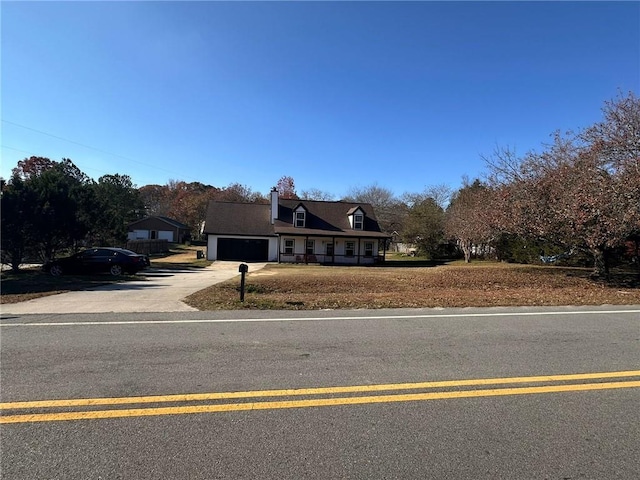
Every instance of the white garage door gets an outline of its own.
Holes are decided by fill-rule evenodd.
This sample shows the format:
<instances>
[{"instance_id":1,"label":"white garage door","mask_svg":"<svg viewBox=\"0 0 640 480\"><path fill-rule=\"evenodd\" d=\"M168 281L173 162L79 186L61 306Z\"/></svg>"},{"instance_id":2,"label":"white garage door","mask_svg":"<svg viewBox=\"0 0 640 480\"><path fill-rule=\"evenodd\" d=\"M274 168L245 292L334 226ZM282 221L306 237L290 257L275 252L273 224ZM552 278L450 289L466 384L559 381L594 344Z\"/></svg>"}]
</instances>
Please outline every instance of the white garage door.
<instances>
[{"instance_id":1,"label":"white garage door","mask_svg":"<svg viewBox=\"0 0 640 480\"><path fill-rule=\"evenodd\" d=\"M168 240L169 242L173 242L174 240L174 232L172 231L158 231L158 239L164 240Z\"/></svg>"},{"instance_id":2,"label":"white garage door","mask_svg":"<svg viewBox=\"0 0 640 480\"><path fill-rule=\"evenodd\" d=\"M129 233L129 238L130 240L143 239L149 239L150 235L150 234L149 230L133 230L135 231Z\"/></svg>"}]
</instances>

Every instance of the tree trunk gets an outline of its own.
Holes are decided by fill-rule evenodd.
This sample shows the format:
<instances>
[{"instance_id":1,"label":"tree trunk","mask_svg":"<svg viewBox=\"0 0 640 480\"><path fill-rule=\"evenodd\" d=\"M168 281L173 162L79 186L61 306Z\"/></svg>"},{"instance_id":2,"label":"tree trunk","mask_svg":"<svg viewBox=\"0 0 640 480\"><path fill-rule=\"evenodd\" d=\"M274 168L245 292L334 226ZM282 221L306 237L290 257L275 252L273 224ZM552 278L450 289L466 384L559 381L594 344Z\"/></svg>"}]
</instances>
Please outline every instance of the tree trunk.
<instances>
[{"instance_id":1,"label":"tree trunk","mask_svg":"<svg viewBox=\"0 0 640 480\"><path fill-rule=\"evenodd\" d=\"M464 257L465 263L470 263L472 245L471 241L465 240L461 240L460 242L460 246L464 254Z\"/></svg>"},{"instance_id":2,"label":"tree trunk","mask_svg":"<svg viewBox=\"0 0 640 480\"><path fill-rule=\"evenodd\" d=\"M11 271L15 273L19 272L23 257L23 250L20 248L10 249L7 253L9 258L9 262L8 262L11 267Z\"/></svg>"},{"instance_id":3,"label":"tree trunk","mask_svg":"<svg viewBox=\"0 0 640 480\"><path fill-rule=\"evenodd\" d=\"M594 270L591 276L595 278L604 278L609 281L609 259L608 250L604 247L594 247L592 251L594 258Z\"/></svg>"}]
</instances>

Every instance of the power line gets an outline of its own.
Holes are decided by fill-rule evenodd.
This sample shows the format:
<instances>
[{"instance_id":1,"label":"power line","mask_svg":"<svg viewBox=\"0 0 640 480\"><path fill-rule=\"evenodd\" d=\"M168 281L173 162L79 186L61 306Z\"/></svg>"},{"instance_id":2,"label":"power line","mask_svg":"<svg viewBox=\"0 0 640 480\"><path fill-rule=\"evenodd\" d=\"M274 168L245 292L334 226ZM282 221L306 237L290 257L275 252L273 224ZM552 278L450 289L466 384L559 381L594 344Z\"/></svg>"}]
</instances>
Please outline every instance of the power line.
<instances>
[{"instance_id":1,"label":"power line","mask_svg":"<svg viewBox=\"0 0 640 480\"><path fill-rule=\"evenodd\" d=\"M2 119L2 122L54 138L86 148L108 155L120 158L129 162L140 164L140 165L180 176L183 175L170 170L165 169L161 167L143 162L118 154L106 151L102 149L94 147L72 140L62 137L14 122L8 120ZM193 177L185 176L193 180L200 181ZM4 147L19 151L22 151L11 147Z\"/></svg>"},{"instance_id":2,"label":"power line","mask_svg":"<svg viewBox=\"0 0 640 480\"><path fill-rule=\"evenodd\" d=\"M42 156L38 154L37 153L20 149L6 145L0 145L0 148L7 149L8 149L19 152L24 153L31 156ZM106 175L110 174L109 173L92 167L82 167L82 170L89 170L100 173ZM79 168L82 165L78 165Z\"/></svg>"},{"instance_id":3,"label":"power line","mask_svg":"<svg viewBox=\"0 0 640 480\"><path fill-rule=\"evenodd\" d=\"M43 156L32 151L28 151L16 148L6 145L0 145L0 148L8 149L27 154L31 156ZM87 166L81 168L84 170L90 170L101 173L102 174L108 175L110 173L105 171L91 167L85 167ZM79 162L73 162L77 164ZM79 163L83 163L85 162L81 162Z\"/></svg>"}]
</instances>

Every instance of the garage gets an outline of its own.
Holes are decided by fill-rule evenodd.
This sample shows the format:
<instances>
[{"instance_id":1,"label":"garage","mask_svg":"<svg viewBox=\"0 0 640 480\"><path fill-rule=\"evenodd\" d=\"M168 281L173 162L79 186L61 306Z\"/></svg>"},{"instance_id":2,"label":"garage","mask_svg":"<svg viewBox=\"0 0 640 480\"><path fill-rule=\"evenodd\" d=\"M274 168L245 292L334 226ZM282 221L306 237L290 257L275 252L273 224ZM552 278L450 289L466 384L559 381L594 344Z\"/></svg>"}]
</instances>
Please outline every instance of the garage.
<instances>
[{"instance_id":1,"label":"garage","mask_svg":"<svg viewBox=\"0 0 640 480\"><path fill-rule=\"evenodd\" d=\"M172 231L167 231L159 230L157 233L158 239L163 240L167 240L170 242L174 242L174 232Z\"/></svg>"},{"instance_id":2,"label":"garage","mask_svg":"<svg viewBox=\"0 0 640 480\"><path fill-rule=\"evenodd\" d=\"M269 242L265 239L256 239L222 238L218 238L217 253L217 260L224 260L251 261L268 261L268 252Z\"/></svg>"}]
</instances>

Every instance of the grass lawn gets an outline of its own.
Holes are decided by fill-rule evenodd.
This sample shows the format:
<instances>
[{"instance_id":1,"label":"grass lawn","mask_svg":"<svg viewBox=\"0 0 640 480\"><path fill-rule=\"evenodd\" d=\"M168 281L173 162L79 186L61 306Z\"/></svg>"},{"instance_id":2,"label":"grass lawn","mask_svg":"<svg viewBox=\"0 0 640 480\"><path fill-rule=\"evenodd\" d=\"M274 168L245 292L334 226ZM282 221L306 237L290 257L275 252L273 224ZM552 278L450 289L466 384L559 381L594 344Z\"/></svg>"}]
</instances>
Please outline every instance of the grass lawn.
<instances>
[{"instance_id":1,"label":"grass lawn","mask_svg":"<svg viewBox=\"0 0 640 480\"><path fill-rule=\"evenodd\" d=\"M252 274L250 269L246 278L245 303L239 301L239 278L204 289L187 297L186 303L201 310L236 309L291 309L300 310L325 309L453 307L528 306L628 304L640 304L640 288L636 274L616 274L613 283L608 285L590 280L590 269L479 262L468 264L457 262L439 265L423 261L408 261L400 263L389 262L384 266L350 267L272 264Z\"/></svg>"}]
</instances>

